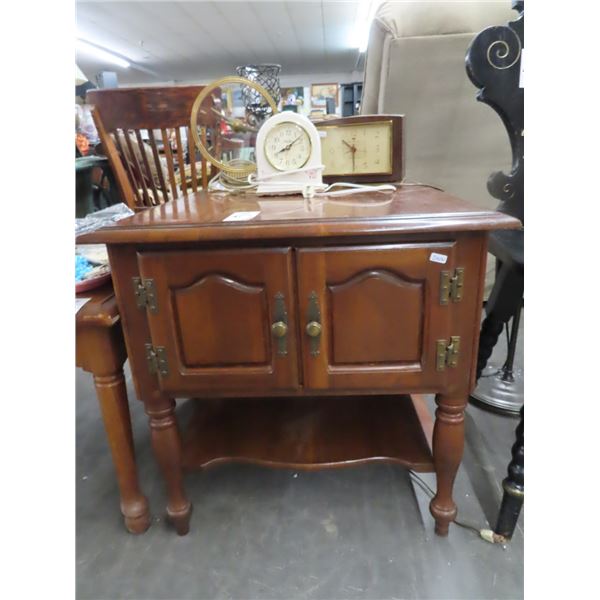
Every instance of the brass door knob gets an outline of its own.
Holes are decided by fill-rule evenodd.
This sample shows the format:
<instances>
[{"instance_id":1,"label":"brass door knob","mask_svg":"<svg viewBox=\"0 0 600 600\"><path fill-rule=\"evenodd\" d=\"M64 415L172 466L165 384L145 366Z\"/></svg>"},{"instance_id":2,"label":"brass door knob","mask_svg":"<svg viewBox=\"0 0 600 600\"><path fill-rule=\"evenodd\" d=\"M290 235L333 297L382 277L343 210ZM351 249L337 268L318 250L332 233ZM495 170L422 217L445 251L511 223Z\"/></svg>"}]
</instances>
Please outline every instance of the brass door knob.
<instances>
[{"instance_id":1,"label":"brass door knob","mask_svg":"<svg viewBox=\"0 0 600 600\"><path fill-rule=\"evenodd\" d=\"M273 336L277 338L281 338L285 336L287 332L288 328L286 323L282 321L278 321L273 323L271 328Z\"/></svg>"},{"instance_id":2,"label":"brass door knob","mask_svg":"<svg viewBox=\"0 0 600 600\"><path fill-rule=\"evenodd\" d=\"M320 335L322 328L321 324L316 321L311 321L306 325L306 329L305 329L308 336L313 337L317 337Z\"/></svg>"}]
</instances>

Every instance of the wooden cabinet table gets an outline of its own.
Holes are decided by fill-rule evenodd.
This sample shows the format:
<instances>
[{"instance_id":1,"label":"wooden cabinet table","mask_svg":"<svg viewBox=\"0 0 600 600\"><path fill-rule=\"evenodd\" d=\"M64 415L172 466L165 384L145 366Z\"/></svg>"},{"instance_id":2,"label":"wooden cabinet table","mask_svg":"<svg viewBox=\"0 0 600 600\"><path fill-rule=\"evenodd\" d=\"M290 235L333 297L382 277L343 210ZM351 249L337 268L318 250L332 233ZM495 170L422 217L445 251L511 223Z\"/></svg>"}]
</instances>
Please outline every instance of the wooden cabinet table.
<instances>
[{"instance_id":1,"label":"wooden cabinet table","mask_svg":"<svg viewBox=\"0 0 600 600\"><path fill-rule=\"evenodd\" d=\"M488 231L521 227L517 219L478 207L426 186L400 186L394 194L367 193L333 199L196 193L134 215L107 228L80 237L77 243L106 243L136 390L149 416L152 444L168 488L167 512L180 535L188 532L191 507L184 488L184 471L228 460L244 460L262 464L314 468L348 465L371 460L390 460L419 471L436 471L438 491L430 504L437 534L446 535L457 510L451 491L463 450L463 412L474 383ZM431 455L408 394L435 392L437 407ZM198 410L186 434L180 437L174 410L175 398L197 398ZM250 220L224 220L238 212L259 212Z\"/></svg>"}]
</instances>

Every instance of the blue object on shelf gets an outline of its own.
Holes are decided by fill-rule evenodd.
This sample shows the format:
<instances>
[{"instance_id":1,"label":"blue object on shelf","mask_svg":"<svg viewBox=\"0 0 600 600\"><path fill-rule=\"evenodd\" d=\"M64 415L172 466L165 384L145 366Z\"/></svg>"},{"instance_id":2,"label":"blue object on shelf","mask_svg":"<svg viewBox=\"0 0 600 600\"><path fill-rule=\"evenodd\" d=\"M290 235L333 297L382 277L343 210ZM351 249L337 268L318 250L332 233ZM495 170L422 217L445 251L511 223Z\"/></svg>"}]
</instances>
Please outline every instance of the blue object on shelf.
<instances>
[{"instance_id":1,"label":"blue object on shelf","mask_svg":"<svg viewBox=\"0 0 600 600\"><path fill-rule=\"evenodd\" d=\"M82 256L76 254L75 259L75 278L76 282L82 281L86 273L88 273L93 267L89 262L89 261Z\"/></svg>"}]
</instances>

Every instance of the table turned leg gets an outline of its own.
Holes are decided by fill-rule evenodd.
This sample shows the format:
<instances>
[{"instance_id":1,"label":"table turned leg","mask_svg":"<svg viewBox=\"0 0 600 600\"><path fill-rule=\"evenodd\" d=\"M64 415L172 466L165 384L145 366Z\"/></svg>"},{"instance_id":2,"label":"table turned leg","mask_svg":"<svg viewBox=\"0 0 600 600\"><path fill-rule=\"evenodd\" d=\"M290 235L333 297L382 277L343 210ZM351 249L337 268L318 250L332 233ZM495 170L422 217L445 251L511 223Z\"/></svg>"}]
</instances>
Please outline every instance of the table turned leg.
<instances>
[{"instance_id":1,"label":"table turned leg","mask_svg":"<svg viewBox=\"0 0 600 600\"><path fill-rule=\"evenodd\" d=\"M178 535L186 535L189 531L189 524L192 506L186 495L183 482L183 470L181 442L175 414L175 401L168 398L163 404L146 406L146 411L149 416L152 442L154 451L167 485L167 515L174 525Z\"/></svg>"},{"instance_id":2,"label":"table turned leg","mask_svg":"<svg viewBox=\"0 0 600 600\"><path fill-rule=\"evenodd\" d=\"M430 504L430 510L435 520L435 534L442 536L447 536L450 523L456 518L457 508L452 496L454 480L462 457L464 445L464 412L467 402L467 397L454 397L442 395L436 395L437 406L433 437L433 457L437 482L437 492Z\"/></svg>"},{"instance_id":3,"label":"table turned leg","mask_svg":"<svg viewBox=\"0 0 600 600\"><path fill-rule=\"evenodd\" d=\"M137 534L142 533L147 530L150 524L150 515L147 500L140 490L137 475L129 409L125 382L122 368L118 368L115 372L103 375L94 374L94 383L117 476L121 499L120 504L126 527L129 532Z\"/></svg>"},{"instance_id":4,"label":"table turned leg","mask_svg":"<svg viewBox=\"0 0 600 600\"><path fill-rule=\"evenodd\" d=\"M120 504L126 527L131 533L139 534L147 530L151 522L147 498L141 492L138 479L126 386L123 374L123 365L127 357L121 326L119 320L107 323L103 320L99 322L85 323L76 322L76 365L93 375L96 392L117 477L120 495Z\"/></svg>"}]
</instances>

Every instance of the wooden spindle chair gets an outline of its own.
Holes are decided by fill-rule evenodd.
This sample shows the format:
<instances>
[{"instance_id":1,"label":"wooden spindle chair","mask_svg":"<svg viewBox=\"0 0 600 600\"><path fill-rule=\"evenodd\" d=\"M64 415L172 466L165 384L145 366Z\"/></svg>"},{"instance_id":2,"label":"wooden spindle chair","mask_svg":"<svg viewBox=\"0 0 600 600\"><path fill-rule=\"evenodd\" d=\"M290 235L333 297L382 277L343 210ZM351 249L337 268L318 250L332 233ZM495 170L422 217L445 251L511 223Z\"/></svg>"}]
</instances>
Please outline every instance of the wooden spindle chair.
<instances>
[{"instance_id":1,"label":"wooden spindle chair","mask_svg":"<svg viewBox=\"0 0 600 600\"><path fill-rule=\"evenodd\" d=\"M182 195L208 188L208 165L202 157L198 160L195 146L190 130L191 105L204 86L191 86L149 87L91 90L87 94L87 102L93 105L92 113L100 139L113 171L124 202L133 209L158 205ZM182 129L185 129L186 144L183 143ZM186 164L186 153L189 158Z\"/></svg>"}]
</instances>

